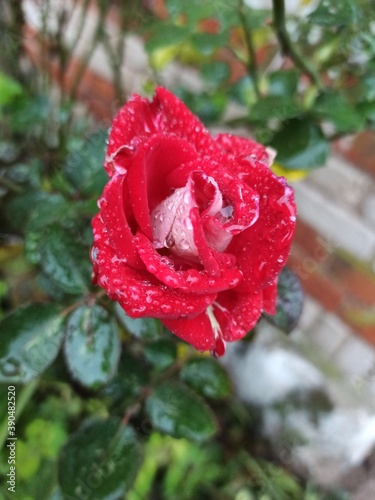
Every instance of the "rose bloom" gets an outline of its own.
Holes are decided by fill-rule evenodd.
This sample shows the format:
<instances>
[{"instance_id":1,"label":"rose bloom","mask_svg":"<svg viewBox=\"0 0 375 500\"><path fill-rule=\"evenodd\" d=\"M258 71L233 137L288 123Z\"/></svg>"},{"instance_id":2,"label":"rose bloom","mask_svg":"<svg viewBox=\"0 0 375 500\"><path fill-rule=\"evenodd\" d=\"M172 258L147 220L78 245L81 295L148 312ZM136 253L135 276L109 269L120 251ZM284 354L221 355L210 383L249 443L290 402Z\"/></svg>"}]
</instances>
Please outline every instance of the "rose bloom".
<instances>
[{"instance_id":1,"label":"rose bloom","mask_svg":"<svg viewBox=\"0 0 375 500\"><path fill-rule=\"evenodd\" d=\"M105 289L110 298L117 301L130 317L157 317L173 333L199 350L221 355L225 353L225 343L241 339L257 322L262 312L275 313L277 277L286 262L295 227L296 213L293 192L283 177L277 177L269 168L273 155L267 148L251 140L228 134L219 134L215 139L181 101L164 88L157 88L153 101L134 94L113 120L104 167L110 178L98 203L100 211L93 219L94 242L91 255L96 283Z\"/></svg>"}]
</instances>

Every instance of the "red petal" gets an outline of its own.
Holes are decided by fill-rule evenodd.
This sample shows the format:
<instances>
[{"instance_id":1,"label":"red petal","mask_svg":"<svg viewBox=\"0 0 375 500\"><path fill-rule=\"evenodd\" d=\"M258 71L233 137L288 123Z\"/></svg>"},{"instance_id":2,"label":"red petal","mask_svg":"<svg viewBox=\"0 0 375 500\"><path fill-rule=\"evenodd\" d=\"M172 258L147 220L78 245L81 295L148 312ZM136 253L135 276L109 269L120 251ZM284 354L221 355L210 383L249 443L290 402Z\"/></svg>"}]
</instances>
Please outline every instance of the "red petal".
<instances>
[{"instance_id":1,"label":"red petal","mask_svg":"<svg viewBox=\"0 0 375 500\"><path fill-rule=\"evenodd\" d=\"M276 314L277 292L277 278L275 278L274 282L263 290L263 311L267 313L272 315Z\"/></svg>"},{"instance_id":2,"label":"red petal","mask_svg":"<svg viewBox=\"0 0 375 500\"><path fill-rule=\"evenodd\" d=\"M136 237L138 244L138 252L148 271L163 283L169 287L178 289L186 293L193 292L204 294L211 294L237 286L241 279L242 275L240 271L236 269L227 269L223 266L218 277L209 276L206 271L199 271L193 268L187 270L175 271L172 260L165 256L161 256L153 247L151 242L143 235L140 232Z\"/></svg>"},{"instance_id":3,"label":"red petal","mask_svg":"<svg viewBox=\"0 0 375 500\"><path fill-rule=\"evenodd\" d=\"M236 256L238 266L244 273L244 278L239 285L238 290L250 292L257 292L271 284L284 266L289 254L291 241L293 236L295 227L296 211L292 189L287 185L285 179L277 177L267 168L258 163L258 167L252 167L248 175L243 176L243 180L257 191L260 195L259 217L255 224L238 235L232 241L227 250Z\"/></svg>"},{"instance_id":4,"label":"red petal","mask_svg":"<svg viewBox=\"0 0 375 500\"><path fill-rule=\"evenodd\" d=\"M220 325L222 332L222 336L225 341L235 341L242 338L255 326L259 319L262 310L263 300L262 293L253 294L239 293L235 290L229 290L220 293L213 305L213 311L216 318Z\"/></svg>"},{"instance_id":5,"label":"red petal","mask_svg":"<svg viewBox=\"0 0 375 500\"><path fill-rule=\"evenodd\" d=\"M179 319L175 320L171 319L163 319L161 320L165 327L181 339L193 346L196 349L201 351L214 350L216 345L216 341L209 318L205 312L191 319Z\"/></svg>"},{"instance_id":6,"label":"red petal","mask_svg":"<svg viewBox=\"0 0 375 500\"><path fill-rule=\"evenodd\" d=\"M128 168L129 164L137 149L138 145L143 143L151 135L157 131L155 123L156 106L145 98L138 95L134 94L120 110L117 115L113 120L109 138L107 153L105 163L105 169L111 177L117 171L122 174Z\"/></svg>"},{"instance_id":7,"label":"red petal","mask_svg":"<svg viewBox=\"0 0 375 500\"><path fill-rule=\"evenodd\" d=\"M214 139L224 150L228 154L233 157L249 157L253 156L259 161L268 165L270 159L266 147L250 139L234 135L228 134L220 134Z\"/></svg>"},{"instance_id":8,"label":"red petal","mask_svg":"<svg viewBox=\"0 0 375 500\"><path fill-rule=\"evenodd\" d=\"M186 107L184 103L164 88L156 88L155 98L151 102L135 93L119 111L113 122L110 134L108 148L105 163L105 167L110 177L117 171L122 174L129 168L139 147L154 134L170 134L187 142L198 152L208 155L216 153L220 153L221 149L215 142L197 117Z\"/></svg>"},{"instance_id":9,"label":"red petal","mask_svg":"<svg viewBox=\"0 0 375 500\"><path fill-rule=\"evenodd\" d=\"M216 298L217 294L200 294L186 293L158 283L155 278L146 271L135 270L118 260L114 250L109 246L103 243L96 249L95 267L97 282L106 292L111 299L119 302L129 316L134 317L175 318L194 316L205 310Z\"/></svg>"},{"instance_id":10,"label":"red petal","mask_svg":"<svg viewBox=\"0 0 375 500\"><path fill-rule=\"evenodd\" d=\"M219 153L221 149L216 143L208 131L194 114L188 109L184 103L171 93L164 88L158 87L156 91L154 102L157 106L160 113L158 119L159 132L170 133L180 138L184 139L192 145L196 151L205 155L212 155Z\"/></svg>"},{"instance_id":11,"label":"red petal","mask_svg":"<svg viewBox=\"0 0 375 500\"><path fill-rule=\"evenodd\" d=\"M134 241L134 237L132 233L125 215L124 203L124 193L123 189L124 181L124 176L115 175L104 188L103 194L99 202L101 212L93 219L92 223L94 235L94 244L98 247L107 240L114 250L117 258L122 260L135 268L144 267L138 255Z\"/></svg>"},{"instance_id":12,"label":"red petal","mask_svg":"<svg viewBox=\"0 0 375 500\"><path fill-rule=\"evenodd\" d=\"M152 238L152 230L150 217L150 213L154 207L169 195L171 190L184 185L185 177L181 178L179 183L171 185L168 179L170 172L173 172L185 162L189 162L196 158L196 154L192 147L187 143L175 137L156 135L139 147L138 153L134 157L128 175L128 191L135 218L141 230L150 238Z\"/></svg>"}]
</instances>

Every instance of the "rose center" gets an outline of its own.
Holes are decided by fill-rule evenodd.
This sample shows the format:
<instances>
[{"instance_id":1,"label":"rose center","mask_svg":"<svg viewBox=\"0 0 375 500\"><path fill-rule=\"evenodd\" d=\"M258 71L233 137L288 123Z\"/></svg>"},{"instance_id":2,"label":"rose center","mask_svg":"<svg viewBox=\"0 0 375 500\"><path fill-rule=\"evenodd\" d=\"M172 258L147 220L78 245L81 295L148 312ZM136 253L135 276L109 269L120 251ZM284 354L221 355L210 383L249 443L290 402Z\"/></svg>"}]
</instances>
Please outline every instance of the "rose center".
<instances>
[{"instance_id":1,"label":"rose center","mask_svg":"<svg viewBox=\"0 0 375 500\"><path fill-rule=\"evenodd\" d=\"M159 204L151 213L151 218L153 230L154 247L158 249L167 248L177 256L195 260L198 258L198 251L195 242L193 224L191 217L191 210L195 208L199 210L203 230L208 244L213 248L219 251L224 251L232 239L232 235L221 227L232 215L233 209L229 206L224 206L223 197L215 180L200 171L196 171L191 174L187 183L184 187L175 189L173 193Z\"/></svg>"}]
</instances>

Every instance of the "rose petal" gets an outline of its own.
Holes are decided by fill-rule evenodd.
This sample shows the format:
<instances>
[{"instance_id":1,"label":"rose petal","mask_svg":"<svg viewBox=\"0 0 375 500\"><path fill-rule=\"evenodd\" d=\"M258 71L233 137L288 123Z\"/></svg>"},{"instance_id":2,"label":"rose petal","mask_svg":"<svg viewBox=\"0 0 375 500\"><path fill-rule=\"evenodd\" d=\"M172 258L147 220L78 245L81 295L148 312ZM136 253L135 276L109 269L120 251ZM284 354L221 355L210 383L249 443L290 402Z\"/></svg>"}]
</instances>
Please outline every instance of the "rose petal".
<instances>
[{"instance_id":1,"label":"rose petal","mask_svg":"<svg viewBox=\"0 0 375 500\"><path fill-rule=\"evenodd\" d=\"M111 247L101 243L96 256L96 276L98 285L105 289L110 299L118 301L128 315L134 317L176 318L185 317L192 317L205 310L216 297L217 293L196 294L183 292L162 284L146 271L134 270L122 262L118 260L115 253Z\"/></svg>"},{"instance_id":2,"label":"rose petal","mask_svg":"<svg viewBox=\"0 0 375 500\"><path fill-rule=\"evenodd\" d=\"M134 242L134 238L126 218L124 206L125 206L124 195L124 176L115 175L104 188L103 194L99 202L101 212L93 219L92 223L94 235L94 241L98 247L100 240L106 241L108 238L108 242L115 251L116 257L124 262L127 262L129 266L136 268L144 267L137 252Z\"/></svg>"},{"instance_id":3,"label":"rose petal","mask_svg":"<svg viewBox=\"0 0 375 500\"><path fill-rule=\"evenodd\" d=\"M235 268L229 269L222 266L220 276L216 277L209 276L206 271L199 271L193 268L186 270L176 271L173 266L173 262L167 256L162 256L156 251L151 242L143 234L139 233L136 237L139 254L149 272L166 285L180 290L186 293L214 293L231 288L236 287L242 278L242 272Z\"/></svg>"},{"instance_id":4,"label":"rose petal","mask_svg":"<svg viewBox=\"0 0 375 500\"><path fill-rule=\"evenodd\" d=\"M189 142L197 152L208 156L220 153L220 148L211 136L209 132L195 115L188 109L184 103L171 93L164 88L160 87L156 89L154 101L158 108L159 112L159 132L170 133Z\"/></svg>"},{"instance_id":5,"label":"rose petal","mask_svg":"<svg viewBox=\"0 0 375 500\"><path fill-rule=\"evenodd\" d=\"M272 284L267 287L263 289L263 311L267 313L272 315L276 314L277 294L277 277Z\"/></svg>"},{"instance_id":6,"label":"rose petal","mask_svg":"<svg viewBox=\"0 0 375 500\"><path fill-rule=\"evenodd\" d=\"M191 319L162 319L161 321L165 327L181 339L193 346L196 349L200 351L215 350L216 340L209 318L205 312Z\"/></svg>"},{"instance_id":7,"label":"rose petal","mask_svg":"<svg viewBox=\"0 0 375 500\"><path fill-rule=\"evenodd\" d=\"M252 167L248 175L242 178L259 193L260 197L259 217L255 224L241 233L232 241L227 250L236 255L238 267L244 272L244 278L239 285L239 290L250 292L257 292L270 285L284 266L289 254L291 241L294 233L296 214L293 192L286 183L285 178L280 178L273 174L270 169L260 164L256 167Z\"/></svg>"},{"instance_id":8,"label":"rose petal","mask_svg":"<svg viewBox=\"0 0 375 500\"><path fill-rule=\"evenodd\" d=\"M239 293L235 289L221 292L213 303L213 310L216 318L220 325L222 338L226 341L235 341L244 337L256 324L261 314L263 302L263 296L261 292L254 294Z\"/></svg>"},{"instance_id":9,"label":"rose petal","mask_svg":"<svg viewBox=\"0 0 375 500\"><path fill-rule=\"evenodd\" d=\"M272 161L273 158L270 157L270 153L266 147L250 139L230 134L220 134L216 136L215 140L223 149L228 154L233 157L248 157L249 159L254 158L268 166Z\"/></svg>"}]
</instances>

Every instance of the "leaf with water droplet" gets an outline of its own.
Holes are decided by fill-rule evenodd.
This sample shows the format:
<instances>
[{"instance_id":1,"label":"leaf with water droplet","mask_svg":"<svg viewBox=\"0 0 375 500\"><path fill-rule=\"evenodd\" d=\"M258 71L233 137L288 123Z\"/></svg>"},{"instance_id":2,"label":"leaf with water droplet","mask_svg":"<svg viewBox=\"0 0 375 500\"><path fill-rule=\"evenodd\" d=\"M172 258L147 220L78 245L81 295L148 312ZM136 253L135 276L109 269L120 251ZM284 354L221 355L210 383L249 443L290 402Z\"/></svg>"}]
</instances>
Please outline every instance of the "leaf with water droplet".
<instances>
[{"instance_id":1,"label":"leaf with water droplet","mask_svg":"<svg viewBox=\"0 0 375 500\"><path fill-rule=\"evenodd\" d=\"M102 166L104 161L106 142L108 130L97 130L92 134L76 149L70 152L64 166L64 172L68 180L75 189L84 196L99 196L102 192L105 185L108 180L108 176Z\"/></svg>"},{"instance_id":2,"label":"leaf with water droplet","mask_svg":"<svg viewBox=\"0 0 375 500\"><path fill-rule=\"evenodd\" d=\"M73 378L83 385L92 389L96 389L110 380L116 372L120 354L121 347L119 337L117 324L108 313L105 309L100 306L96 305L92 307L84 305L78 308L69 316L66 326L66 337L64 345L64 353L68 368Z\"/></svg>"},{"instance_id":3,"label":"leaf with water droplet","mask_svg":"<svg viewBox=\"0 0 375 500\"><path fill-rule=\"evenodd\" d=\"M286 333L290 333L297 325L302 313L304 296L299 279L295 273L291 269L284 268L280 274L278 280L278 292L276 310L276 314L273 316L266 314L264 315L267 320L282 330Z\"/></svg>"},{"instance_id":4,"label":"leaf with water droplet","mask_svg":"<svg viewBox=\"0 0 375 500\"><path fill-rule=\"evenodd\" d=\"M47 304L32 304L18 309L2 319L0 323L1 338L0 349L0 382L13 383L23 383L27 382L41 373L50 365L57 355L63 338L62 320L58 313L58 307Z\"/></svg>"},{"instance_id":5,"label":"leaf with water droplet","mask_svg":"<svg viewBox=\"0 0 375 500\"><path fill-rule=\"evenodd\" d=\"M155 340L159 338L161 334L162 330L162 326L159 320L151 318L138 318L134 319L127 316L125 312L117 302L115 306L115 311L118 318L120 322L125 328L129 333L138 338L141 338L145 340Z\"/></svg>"},{"instance_id":6,"label":"leaf with water droplet","mask_svg":"<svg viewBox=\"0 0 375 500\"><path fill-rule=\"evenodd\" d=\"M231 384L227 373L224 368L220 365L216 359L208 358L194 358L185 363L180 373L181 379L199 393L209 398L218 399L228 396L231 392Z\"/></svg>"},{"instance_id":7,"label":"leaf with water droplet","mask_svg":"<svg viewBox=\"0 0 375 500\"><path fill-rule=\"evenodd\" d=\"M104 420L90 420L83 424L61 450L58 465L58 480L64 498L84 498L88 500L106 500L122 498L133 482L141 463L142 455L141 444L131 426L123 426L118 418L112 417Z\"/></svg>"},{"instance_id":8,"label":"leaf with water droplet","mask_svg":"<svg viewBox=\"0 0 375 500\"><path fill-rule=\"evenodd\" d=\"M91 266L88 255L88 249L81 245L71 233L59 226L54 226L49 228L48 234L46 235L42 251L42 258L41 263L44 273L63 291L67 293L76 294L86 291L90 283L91 270Z\"/></svg>"},{"instance_id":9,"label":"leaf with water droplet","mask_svg":"<svg viewBox=\"0 0 375 500\"><path fill-rule=\"evenodd\" d=\"M158 430L176 437L183 437L198 442L202 442L210 438L215 434L217 427L213 414L204 401L183 384L171 381L165 381L156 386L151 394L146 401L146 409L151 419L153 424Z\"/></svg>"},{"instance_id":10,"label":"leaf with water droplet","mask_svg":"<svg viewBox=\"0 0 375 500\"><path fill-rule=\"evenodd\" d=\"M146 345L144 351L146 359L153 365L157 368L161 370L165 369L169 366L176 360L177 356L177 350L176 343L168 339L160 339Z\"/></svg>"}]
</instances>

